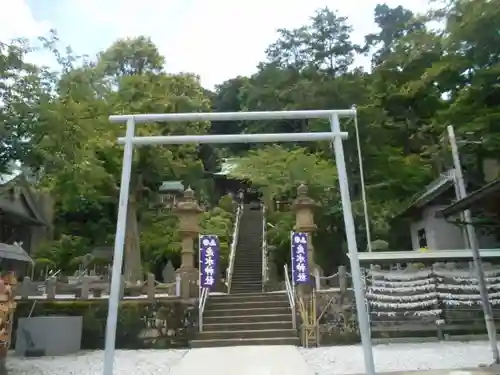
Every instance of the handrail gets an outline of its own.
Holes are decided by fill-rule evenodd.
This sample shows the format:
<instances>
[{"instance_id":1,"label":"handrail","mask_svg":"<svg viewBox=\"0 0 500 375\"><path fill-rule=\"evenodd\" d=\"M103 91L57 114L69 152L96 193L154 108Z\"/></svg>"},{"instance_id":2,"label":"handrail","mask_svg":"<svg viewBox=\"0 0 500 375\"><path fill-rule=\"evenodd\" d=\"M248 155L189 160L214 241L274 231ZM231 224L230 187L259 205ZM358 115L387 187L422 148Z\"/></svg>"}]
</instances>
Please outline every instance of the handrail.
<instances>
[{"instance_id":1,"label":"handrail","mask_svg":"<svg viewBox=\"0 0 500 375\"><path fill-rule=\"evenodd\" d=\"M199 317L198 315L199 323L199 332L203 332L203 315L206 302L207 299L209 294L209 289L207 288L202 288L200 294L198 306L199 310Z\"/></svg>"},{"instance_id":2,"label":"handrail","mask_svg":"<svg viewBox=\"0 0 500 375\"><path fill-rule=\"evenodd\" d=\"M288 298L291 310L292 318L292 325L295 330L296 326L296 318L295 291L290 282L288 272L288 268L287 264L284 265L285 279L285 283L286 291Z\"/></svg>"},{"instance_id":3,"label":"handrail","mask_svg":"<svg viewBox=\"0 0 500 375\"><path fill-rule=\"evenodd\" d=\"M235 220L230 251L229 262L228 267L226 272L227 288L228 293L230 293L231 289L232 278L234 269L235 254L238 242L239 233L239 229L241 217L243 213L243 206L240 202L238 205Z\"/></svg>"},{"instance_id":4,"label":"handrail","mask_svg":"<svg viewBox=\"0 0 500 375\"><path fill-rule=\"evenodd\" d=\"M262 217L263 215L262 224L262 289L263 293L265 290L265 286L268 280L268 265L267 242L267 228L266 213L266 209L264 205L262 207Z\"/></svg>"}]
</instances>

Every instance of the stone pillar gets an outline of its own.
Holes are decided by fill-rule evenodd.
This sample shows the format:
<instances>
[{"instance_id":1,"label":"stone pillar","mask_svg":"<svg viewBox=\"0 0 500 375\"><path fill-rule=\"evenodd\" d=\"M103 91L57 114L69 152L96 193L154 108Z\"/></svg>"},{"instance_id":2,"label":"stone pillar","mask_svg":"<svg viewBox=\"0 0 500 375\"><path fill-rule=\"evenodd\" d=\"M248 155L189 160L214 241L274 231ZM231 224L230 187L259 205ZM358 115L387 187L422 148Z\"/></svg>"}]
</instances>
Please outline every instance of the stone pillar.
<instances>
[{"instance_id":1,"label":"stone pillar","mask_svg":"<svg viewBox=\"0 0 500 375\"><path fill-rule=\"evenodd\" d=\"M181 280L181 297L184 299L190 298L191 282L196 280L198 273L194 267L194 242L199 233L199 216L202 211L195 198L194 191L189 187L185 190L183 198L176 206L175 211L179 218L179 230L182 239L181 260L181 266L180 270Z\"/></svg>"},{"instance_id":2,"label":"stone pillar","mask_svg":"<svg viewBox=\"0 0 500 375\"><path fill-rule=\"evenodd\" d=\"M314 256L314 250L312 242L312 234L317 228L314 222L314 216L313 209L319 205L312 199L308 195L308 187L304 184L300 184L297 190L297 196L292 205L292 209L296 215L296 223L293 229L298 232L308 232L308 260L310 273L312 273L316 267L319 271L319 274L322 275L322 269L315 263Z\"/></svg>"}]
</instances>

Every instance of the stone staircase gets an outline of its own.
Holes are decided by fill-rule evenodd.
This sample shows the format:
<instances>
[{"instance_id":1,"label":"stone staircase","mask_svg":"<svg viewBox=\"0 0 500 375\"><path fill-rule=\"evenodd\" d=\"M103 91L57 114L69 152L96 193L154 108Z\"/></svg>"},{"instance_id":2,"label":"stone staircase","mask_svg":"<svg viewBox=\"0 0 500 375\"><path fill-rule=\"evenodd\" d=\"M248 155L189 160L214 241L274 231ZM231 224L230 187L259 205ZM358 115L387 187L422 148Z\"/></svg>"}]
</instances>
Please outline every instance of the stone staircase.
<instances>
[{"instance_id":1,"label":"stone staircase","mask_svg":"<svg viewBox=\"0 0 500 375\"><path fill-rule=\"evenodd\" d=\"M203 332L197 334L196 339L191 341L191 348L230 346L255 345L298 345L299 341L296 329L292 326L290 306L286 294L276 293L253 293L251 294L241 294L213 296L208 298L203 317Z\"/></svg>"},{"instance_id":2,"label":"stone staircase","mask_svg":"<svg viewBox=\"0 0 500 375\"><path fill-rule=\"evenodd\" d=\"M191 341L191 347L207 347L249 345L299 345L297 330L293 328L290 308L287 295L283 293L262 293L262 252L261 248L262 238L262 212L258 210L252 210L246 205L240 222L240 229L238 245L236 251L231 291L230 295L210 295L207 301L203 316L203 332L197 334L196 339Z\"/></svg>"},{"instance_id":3,"label":"stone staircase","mask_svg":"<svg viewBox=\"0 0 500 375\"><path fill-rule=\"evenodd\" d=\"M250 209L249 205L245 205L241 218L240 223L238 242L235 255L235 260L231 288L231 294L246 293L255 293L262 292L262 219L262 211Z\"/></svg>"}]
</instances>

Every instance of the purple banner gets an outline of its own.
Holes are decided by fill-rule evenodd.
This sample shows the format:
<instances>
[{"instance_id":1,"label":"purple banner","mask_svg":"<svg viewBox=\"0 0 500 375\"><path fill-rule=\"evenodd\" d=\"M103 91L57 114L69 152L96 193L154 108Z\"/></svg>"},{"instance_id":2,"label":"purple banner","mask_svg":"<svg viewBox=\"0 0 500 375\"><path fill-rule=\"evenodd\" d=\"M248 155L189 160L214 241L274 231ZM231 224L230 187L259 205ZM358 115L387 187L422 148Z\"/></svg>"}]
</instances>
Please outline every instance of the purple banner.
<instances>
[{"instance_id":1,"label":"purple banner","mask_svg":"<svg viewBox=\"0 0 500 375\"><path fill-rule=\"evenodd\" d=\"M204 288L213 289L215 286L217 275L217 267L219 260L220 249L218 237L215 235L203 235L199 237L199 250L200 254L199 258L200 280L200 288Z\"/></svg>"},{"instance_id":2,"label":"purple banner","mask_svg":"<svg viewBox=\"0 0 500 375\"><path fill-rule=\"evenodd\" d=\"M292 277L294 284L304 284L308 283L310 278L308 260L308 234L301 232L292 232L291 239L291 255L292 273Z\"/></svg>"}]
</instances>

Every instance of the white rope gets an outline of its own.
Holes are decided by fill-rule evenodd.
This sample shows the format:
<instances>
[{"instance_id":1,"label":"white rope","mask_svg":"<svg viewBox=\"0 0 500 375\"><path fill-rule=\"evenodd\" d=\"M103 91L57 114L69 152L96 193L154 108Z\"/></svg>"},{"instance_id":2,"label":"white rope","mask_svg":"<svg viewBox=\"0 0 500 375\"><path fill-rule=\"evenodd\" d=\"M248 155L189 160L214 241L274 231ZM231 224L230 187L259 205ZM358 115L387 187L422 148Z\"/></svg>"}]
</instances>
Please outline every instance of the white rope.
<instances>
[{"instance_id":1,"label":"white rope","mask_svg":"<svg viewBox=\"0 0 500 375\"><path fill-rule=\"evenodd\" d=\"M438 284L437 287L439 289L446 289L456 291L479 291L479 285L473 284ZM492 284L487 286L488 289L500 289L500 284Z\"/></svg>"},{"instance_id":2,"label":"white rope","mask_svg":"<svg viewBox=\"0 0 500 375\"><path fill-rule=\"evenodd\" d=\"M384 271L368 270L368 274L373 277L379 277L383 278L387 280L400 280L402 281L407 280L407 281L420 278L427 278L432 275L432 270L420 270L415 272L397 271Z\"/></svg>"},{"instance_id":3,"label":"white rope","mask_svg":"<svg viewBox=\"0 0 500 375\"><path fill-rule=\"evenodd\" d=\"M395 311L373 311L369 314L374 315L379 317L381 316L392 317L396 317L397 315L410 316L416 316L420 317L429 316L434 316L438 315L442 313L442 309L434 309L434 310L412 311L397 312Z\"/></svg>"},{"instance_id":4,"label":"white rope","mask_svg":"<svg viewBox=\"0 0 500 375\"><path fill-rule=\"evenodd\" d=\"M432 272L439 277L457 278L468 279L476 279L476 274L474 270L461 271L457 270L445 270L439 269ZM500 269L490 269L484 271L485 277L495 277L500 276Z\"/></svg>"},{"instance_id":5,"label":"white rope","mask_svg":"<svg viewBox=\"0 0 500 375\"><path fill-rule=\"evenodd\" d=\"M420 285L404 287L389 287L373 286L369 288L369 291L391 293L405 293L416 292L429 291L433 291L436 289L436 285L430 284L426 284L428 285Z\"/></svg>"},{"instance_id":6,"label":"white rope","mask_svg":"<svg viewBox=\"0 0 500 375\"><path fill-rule=\"evenodd\" d=\"M175 282L171 283L161 283L155 280L155 286L164 287L170 287L176 285L176 283Z\"/></svg>"},{"instance_id":7,"label":"white rope","mask_svg":"<svg viewBox=\"0 0 500 375\"><path fill-rule=\"evenodd\" d=\"M436 292L430 293L421 294L405 295L398 296L379 294L369 292L365 295L369 298L372 298L377 300L394 301L402 302L407 301L411 302L415 301L431 299L436 297Z\"/></svg>"},{"instance_id":8,"label":"white rope","mask_svg":"<svg viewBox=\"0 0 500 375\"><path fill-rule=\"evenodd\" d=\"M321 281L322 280L326 280L331 279L338 276L338 272L334 274L329 276L320 276Z\"/></svg>"},{"instance_id":9,"label":"white rope","mask_svg":"<svg viewBox=\"0 0 500 375\"><path fill-rule=\"evenodd\" d=\"M475 276L473 277L438 277L439 281L443 281L447 279L459 282L471 284L478 284L478 280ZM485 279L486 283L496 283L500 282L500 276L498 277L486 277Z\"/></svg>"},{"instance_id":10,"label":"white rope","mask_svg":"<svg viewBox=\"0 0 500 375\"><path fill-rule=\"evenodd\" d=\"M436 282L436 279L432 277L429 278L416 280L404 281L398 281L376 280L372 280L371 283L372 286L399 287L409 287L421 285L425 285L432 284Z\"/></svg>"},{"instance_id":11,"label":"white rope","mask_svg":"<svg viewBox=\"0 0 500 375\"><path fill-rule=\"evenodd\" d=\"M423 307L427 307L437 305L438 301L436 298L431 300L422 301L414 302L405 302L407 303L399 302L398 303L392 302L386 302L369 300L368 302L371 306L389 309L414 309Z\"/></svg>"},{"instance_id":12,"label":"white rope","mask_svg":"<svg viewBox=\"0 0 500 375\"><path fill-rule=\"evenodd\" d=\"M455 306L453 307L460 306L467 306L480 305L482 304L481 300L460 300L446 299L442 301L442 303L448 306ZM490 302L492 306L500 305L500 299L491 299Z\"/></svg>"}]
</instances>

